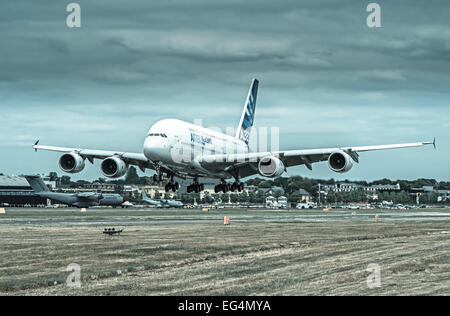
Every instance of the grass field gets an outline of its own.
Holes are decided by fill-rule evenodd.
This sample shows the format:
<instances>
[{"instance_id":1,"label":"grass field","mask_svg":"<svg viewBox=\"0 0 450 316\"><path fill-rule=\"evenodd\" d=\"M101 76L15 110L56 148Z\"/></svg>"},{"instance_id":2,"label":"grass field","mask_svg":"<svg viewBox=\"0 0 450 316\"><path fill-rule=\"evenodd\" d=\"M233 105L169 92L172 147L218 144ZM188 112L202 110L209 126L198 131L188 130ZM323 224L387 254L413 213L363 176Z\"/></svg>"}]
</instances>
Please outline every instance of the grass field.
<instances>
[{"instance_id":1,"label":"grass field","mask_svg":"<svg viewBox=\"0 0 450 316\"><path fill-rule=\"evenodd\" d=\"M76 210L13 209L0 216L0 295L7 295L419 295L450 295L450 210L404 211L312 211L214 210L203 212L199 210L164 210L158 209L136 210L89 209L85 215ZM66 287L66 267L72 263L80 264L82 284L81 288ZM369 288L366 281L371 273L366 270L369 264L377 264L381 269L381 287ZM124 227L125 231L119 239L110 240L101 233L107 226ZM223 226L223 215L231 216L231 226ZM375 214L379 215L378 223L373 222Z\"/></svg>"}]
</instances>

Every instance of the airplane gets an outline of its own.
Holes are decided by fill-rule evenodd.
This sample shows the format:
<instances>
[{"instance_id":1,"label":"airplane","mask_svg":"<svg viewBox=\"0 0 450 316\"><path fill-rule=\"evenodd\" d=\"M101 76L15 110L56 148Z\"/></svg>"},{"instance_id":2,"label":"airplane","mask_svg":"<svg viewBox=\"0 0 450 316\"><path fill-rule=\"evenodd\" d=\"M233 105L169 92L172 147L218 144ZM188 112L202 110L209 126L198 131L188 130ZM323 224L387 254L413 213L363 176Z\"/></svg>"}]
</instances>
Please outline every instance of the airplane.
<instances>
[{"instance_id":1,"label":"airplane","mask_svg":"<svg viewBox=\"0 0 450 316\"><path fill-rule=\"evenodd\" d=\"M180 201L174 200L167 200L163 199L159 200L154 200L147 196L147 195L144 189L142 189L142 201L151 205L154 205L158 207L167 208L181 208L185 205Z\"/></svg>"},{"instance_id":2,"label":"airplane","mask_svg":"<svg viewBox=\"0 0 450 316\"><path fill-rule=\"evenodd\" d=\"M123 201L124 203L123 197L118 194L105 194L92 192L70 193L59 193L50 191L48 187L45 184L40 176L24 176L32 188L35 194L41 197L50 199L50 200L65 204L70 206L74 206L80 208L85 208L102 205L107 206L114 206L112 207L122 206Z\"/></svg>"},{"instance_id":3,"label":"airplane","mask_svg":"<svg viewBox=\"0 0 450 316\"><path fill-rule=\"evenodd\" d=\"M185 179L192 178L194 182L187 187L187 193L204 191L204 185L199 182L199 178L219 179L220 183L215 186L215 192L243 191L243 185L241 179L257 174L269 178L276 178L286 172L288 167L304 165L311 171L313 163L328 161L328 165L331 170L338 173L344 173L350 171L355 163L359 163L359 153L369 151L423 146L432 144L436 148L435 141L385 145L341 147L264 152L253 152L249 145L251 131L254 124L256 102L259 83L258 79L253 79L245 102L243 110L235 136L228 135L177 119L165 119L158 121L152 125L145 138L142 153L73 148L39 145L39 139L32 147L36 150L49 150L63 153L59 160L59 166L65 173L80 173L84 168L86 159L93 164L94 159L102 160L100 168L103 175L109 178L118 178L125 175L130 165L138 166L143 173L147 169L155 170L154 181L162 181L165 174L169 179L165 187L166 192L170 190L174 192L179 189L179 183L174 181L174 177ZM226 179L234 179L234 183L228 183Z\"/></svg>"}]
</instances>

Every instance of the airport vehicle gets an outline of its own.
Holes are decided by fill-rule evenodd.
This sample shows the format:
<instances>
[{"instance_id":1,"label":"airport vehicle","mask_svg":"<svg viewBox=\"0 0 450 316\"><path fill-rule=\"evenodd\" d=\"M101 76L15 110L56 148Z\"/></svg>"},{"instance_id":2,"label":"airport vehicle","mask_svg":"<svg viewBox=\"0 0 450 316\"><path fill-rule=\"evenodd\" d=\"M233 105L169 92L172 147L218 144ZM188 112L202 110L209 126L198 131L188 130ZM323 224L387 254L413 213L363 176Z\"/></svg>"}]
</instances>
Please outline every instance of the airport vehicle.
<instances>
[{"instance_id":1,"label":"airport vehicle","mask_svg":"<svg viewBox=\"0 0 450 316\"><path fill-rule=\"evenodd\" d=\"M154 200L147 196L147 195L144 189L142 189L142 201L148 204L163 208L181 208L185 205L180 201L174 200L168 200L164 199L158 200Z\"/></svg>"},{"instance_id":2,"label":"airport vehicle","mask_svg":"<svg viewBox=\"0 0 450 316\"><path fill-rule=\"evenodd\" d=\"M174 177L193 179L193 183L187 187L187 192L200 192L205 188L199 183L198 178L212 178L221 180L220 184L216 185L215 192L242 191L244 186L240 179L253 175L258 174L264 177L273 178L281 176L288 168L293 166L304 165L311 170L314 163L328 161L328 165L331 170L338 173L344 173L350 171L355 163L359 163L359 153L369 151L423 146L431 144L435 145L435 141L385 145L340 147L332 148L308 149L267 152L252 152L249 145L251 131L254 123L257 94L259 83L258 79L253 79L245 103L236 133L234 137L206 128L176 119L166 119L158 121L150 128L145 139L142 153L73 148L39 145L39 140L32 146L36 150L49 150L63 153L59 160L59 166L65 173L80 173L84 168L86 159L92 163L96 159L101 159L101 171L107 178L118 178L125 175L130 165L138 166L144 173L146 169L155 170L154 180L162 180L165 173L169 179L165 187L166 191L171 190L175 192L179 187L178 182L174 182ZM234 179L234 183L228 183L226 179Z\"/></svg>"},{"instance_id":3,"label":"airport vehicle","mask_svg":"<svg viewBox=\"0 0 450 316\"><path fill-rule=\"evenodd\" d=\"M120 239L120 234L122 233L124 229L122 228L116 228L112 227L114 228L106 228L103 230L103 234L107 235L112 239L114 235L117 235Z\"/></svg>"},{"instance_id":4,"label":"airport vehicle","mask_svg":"<svg viewBox=\"0 0 450 316\"><path fill-rule=\"evenodd\" d=\"M300 202L302 203L297 203L296 208L299 209L312 209L314 207L313 203L309 202Z\"/></svg>"},{"instance_id":5,"label":"airport vehicle","mask_svg":"<svg viewBox=\"0 0 450 316\"><path fill-rule=\"evenodd\" d=\"M123 197L118 194L105 194L92 192L70 193L59 193L50 191L43 181L40 176L24 176L34 191L36 195L64 204L80 208L85 208L102 205L103 206L114 206L112 207L122 206L123 201L124 203Z\"/></svg>"},{"instance_id":6,"label":"airport vehicle","mask_svg":"<svg viewBox=\"0 0 450 316\"><path fill-rule=\"evenodd\" d=\"M122 203L121 207L124 208L130 208L134 206L131 202L127 201L126 201Z\"/></svg>"},{"instance_id":7,"label":"airport vehicle","mask_svg":"<svg viewBox=\"0 0 450 316\"><path fill-rule=\"evenodd\" d=\"M51 208L55 209L60 208L60 205L58 204L53 204L49 205L46 205L45 208Z\"/></svg>"}]
</instances>

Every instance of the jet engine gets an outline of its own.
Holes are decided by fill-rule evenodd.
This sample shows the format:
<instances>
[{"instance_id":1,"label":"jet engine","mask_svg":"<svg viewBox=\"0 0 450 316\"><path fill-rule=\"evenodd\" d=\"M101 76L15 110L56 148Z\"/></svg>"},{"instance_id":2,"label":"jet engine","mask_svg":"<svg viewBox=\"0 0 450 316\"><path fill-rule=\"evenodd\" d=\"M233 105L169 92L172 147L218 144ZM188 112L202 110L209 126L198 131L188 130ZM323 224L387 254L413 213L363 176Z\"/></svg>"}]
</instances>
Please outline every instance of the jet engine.
<instances>
[{"instance_id":1,"label":"jet engine","mask_svg":"<svg viewBox=\"0 0 450 316\"><path fill-rule=\"evenodd\" d=\"M343 173L347 172L353 167L352 158L346 153L342 151L338 151L331 154L328 159L328 164L330 169L335 172L339 173Z\"/></svg>"},{"instance_id":2,"label":"jet engine","mask_svg":"<svg viewBox=\"0 0 450 316\"><path fill-rule=\"evenodd\" d=\"M261 176L273 178L281 176L285 170L285 167L282 161L278 158L274 156L266 156L259 161L258 166L258 171Z\"/></svg>"},{"instance_id":3,"label":"jet engine","mask_svg":"<svg viewBox=\"0 0 450 316\"><path fill-rule=\"evenodd\" d=\"M59 165L61 169L65 172L70 173L76 173L81 172L84 168L85 166L85 162L83 157L76 153L67 153L63 155L62 155L59 160Z\"/></svg>"},{"instance_id":4,"label":"jet engine","mask_svg":"<svg viewBox=\"0 0 450 316\"><path fill-rule=\"evenodd\" d=\"M128 167L126 163L121 159L117 157L111 157L104 159L101 164L101 170L103 174L107 177L112 178L117 178L121 177L127 173Z\"/></svg>"}]
</instances>

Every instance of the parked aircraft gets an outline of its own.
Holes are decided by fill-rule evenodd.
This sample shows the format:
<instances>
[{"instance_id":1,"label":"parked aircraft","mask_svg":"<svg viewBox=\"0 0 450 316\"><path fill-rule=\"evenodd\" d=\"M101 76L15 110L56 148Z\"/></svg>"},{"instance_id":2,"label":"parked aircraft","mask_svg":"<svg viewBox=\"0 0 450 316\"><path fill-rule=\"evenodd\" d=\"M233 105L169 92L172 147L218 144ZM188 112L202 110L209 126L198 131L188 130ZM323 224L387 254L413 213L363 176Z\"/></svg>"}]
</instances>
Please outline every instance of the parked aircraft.
<instances>
[{"instance_id":1,"label":"parked aircraft","mask_svg":"<svg viewBox=\"0 0 450 316\"><path fill-rule=\"evenodd\" d=\"M116 207L121 206L124 201L122 196L118 194L107 194L91 192L69 193L59 193L50 191L43 181L40 176L24 176L34 191L36 195L64 204L81 208L86 208L99 205Z\"/></svg>"},{"instance_id":2,"label":"parked aircraft","mask_svg":"<svg viewBox=\"0 0 450 316\"><path fill-rule=\"evenodd\" d=\"M257 95L259 80L253 79L246 100L236 133L234 137L176 119L166 119L156 122L150 129L144 141L142 153L48 146L40 145L36 142L32 148L37 149L64 152L59 161L59 166L66 173L76 173L82 171L85 166L86 159L92 163L96 159L101 159L101 171L107 178L118 178L125 175L130 165L138 166L144 173L146 169L155 169L154 181L163 180L164 173L168 176L169 180L165 187L166 191L171 190L175 192L179 187L179 183L174 181L174 177L193 179L193 183L187 187L187 192L201 192L205 187L197 181L202 177L222 180L215 188L215 192L242 191L244 186L240 179L253 175L258 174L264 177L273 178L281 176L289 167L303 165L312 171L312 165L317 162L328 161L328 165L331 170L338 173L348 172L353 166L354 162L359 163L359 153L369 151L422 146L430 144L435 145L435 141L373 146L358 146L266 152L253 152L249 146L250 134L254 121ZM231 178L235 178L233 184L225 181Z\"/></svg>"},{"instance_id":3,"label":"parked aircraft","mask_svg":"<svg viewBox=\"0 0 450 316\"><path fill-rule=\"evenodd\" d=\"M168 200L164 199L158 200L154 200L147 196L147 195L144 189L142 189L142 201L151 205L154 205L158 207L167 208L181 208L185 205L180 201L174 200Z\"/></svg>"}]
</instances>

